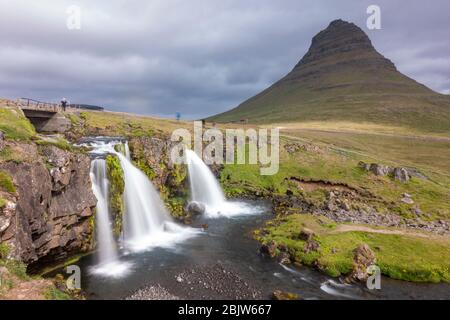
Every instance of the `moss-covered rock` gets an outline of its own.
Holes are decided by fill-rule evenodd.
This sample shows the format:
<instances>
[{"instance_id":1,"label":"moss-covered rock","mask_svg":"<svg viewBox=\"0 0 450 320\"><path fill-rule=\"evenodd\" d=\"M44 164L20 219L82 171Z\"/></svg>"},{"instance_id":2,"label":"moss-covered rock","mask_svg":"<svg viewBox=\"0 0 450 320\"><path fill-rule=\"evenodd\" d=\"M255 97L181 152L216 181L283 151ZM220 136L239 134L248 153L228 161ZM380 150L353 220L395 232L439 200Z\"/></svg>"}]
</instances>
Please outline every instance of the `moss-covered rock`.
<instances>
[{"instance_id":1,"label":"moss-covered rock","mask_svg":"<svg viewBox=\"0 0 450 320\"><path fill-rule=\"evenodd\" d=\"M111 211L113 215L114 226L113 230L115 235L119 235L122 230L122 219L124 210L124 206L123 195L125 185L124 178L124 174L121 166L120 161L117 156L112 155L108 155L106 159L107 173L110 184L109 185L109 202Z\"/></svg>"},{"instance_id":2,"label":"moss-covered rock","mask_svg":"<svg viewBox=\"0 0 450 320\"><path fill-rule=\"evenodd\" d=\"M4 171L0 171L0 190L11 193L15 193L16 191L12 178L8 173Z\"/></svg>"}]
</instances>

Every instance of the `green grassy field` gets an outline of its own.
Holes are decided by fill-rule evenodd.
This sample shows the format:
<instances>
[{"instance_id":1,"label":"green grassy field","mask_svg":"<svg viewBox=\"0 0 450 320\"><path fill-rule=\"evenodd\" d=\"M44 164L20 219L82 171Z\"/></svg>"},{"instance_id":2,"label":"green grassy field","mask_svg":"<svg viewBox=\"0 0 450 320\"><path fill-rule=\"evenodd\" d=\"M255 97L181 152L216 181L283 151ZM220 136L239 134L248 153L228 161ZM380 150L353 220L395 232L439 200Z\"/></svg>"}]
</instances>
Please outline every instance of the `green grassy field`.
<instances>
[{"instance_id":1,"label":"green grassy field","mask_svg":"<svg viewBox=\"0 0 450 320\"><path fill-rule=\"evenodd\" d=\"M413 206L418 205L422 211L429 213L424 219L450 218L450 192L448 186L448 177L440 171L434 170L435 166L439 167L443 164L438 161L432 163L433 180L421 179L413 177L408 183L401 183L388 176L379 177L365 171L358 167L358 161L375 161L384 163L382 157L386 155L380 151L380 157L369 157L361 154L356 150L355 145L347 145L347 149L337 148L324 143L313 140L320 149L320 152L309 152L303 150L290 154L280 146L280 168L278 174L271 176L260 176L259 165L225 165L224 169L221 174L221 180L227 193L234 196L254 191L276 194L285 194L288 189L295 194L299 191L290 184L289 178L294 177L307 180L320 180L338 184L344 184L354 188L367 190L380 199L371 203L383 211L393 210L408 217ZM415 201L414 205L409 205L398 202L404 192L412 195ZM388 164L407 165L402 159L397 158L394 154ZM282 145L298 140L284 137L282 141ZM305 191L303 195L317 197L317 191L312 192ZM410 155L415 154L412 149Z\"/></svg>"},{"instance_id":2,"label":"green grassy field","mask_svg":"<svg viewBox=\"0 0 450 320\"><path fill-rule=\"evenodd\" d=\"M406 234L383 234L379 233L354 231L342 232L337 231L339 225L323 217L319 218L308 215L293 214L269 222L266 227L255 232L255 236L263 243L275 242L279 246L286 246L298 262L307 265L315 265L329 275L335 277L348 274L352 270L353 251L359 244L366 243L374 250L378 265L384 275L396 279L419 282L450 282L450 240L446 237L419 237ZM299 240L298 235L301 229L306 227L316 234L315 239L320 245L319 250L307 253L304 252L305 241Z\"/></svg>"}]
</instances>

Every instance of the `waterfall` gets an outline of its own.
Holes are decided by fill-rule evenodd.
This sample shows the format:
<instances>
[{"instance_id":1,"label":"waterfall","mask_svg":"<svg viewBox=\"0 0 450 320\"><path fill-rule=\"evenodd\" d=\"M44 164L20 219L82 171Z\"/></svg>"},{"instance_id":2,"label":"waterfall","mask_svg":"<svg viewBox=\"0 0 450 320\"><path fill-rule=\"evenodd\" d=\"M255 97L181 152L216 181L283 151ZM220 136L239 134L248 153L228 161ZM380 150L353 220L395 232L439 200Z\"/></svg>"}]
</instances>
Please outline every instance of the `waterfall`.
<instances>
[{"instance_id":1,"label":"waterfall","mask_svg":"<svg viewBox=\"0 0 450 320\"><path fill-rule=\"evenodd\" d=\"M164 222L171 222L171 219L163 203L154 187L146 175L132 164L126 157L119 153L116 153L120 160L124 175L125 184L124 197L125 203L124 240L133 240L146 237L150 234L163 228Z\"/></svg>"},{"instance_id":2,"label":"waterfall","mask_svg":"<svg viewBox=\"0 0 450 320\"><path fill-rule=\"evenodd\" d=\"M102 264L110 262L117 261L118 256L111 228L111 223L109 215L108 202L108 189L109 185L106 173L106 167L105 160L101 159L96 159L92 161L91 168L91 176L94 195L96 196L97 200L96 214L97 222L96 228L99 258L99 263Z\"/></svg>"},{"instance_id":3,"label":"waterfall","mask_svg":"<svg viewBox=\"0 0 450 320\"><path fill-rule=\"evenodd\" d=\"M194 201L200 202L211 208L220 208L222 204L226 201L225 197L218 182L211 171L195 152L191 150L186 150L186 158L188 167L191 196L191 200Z\"/></svg>"},{"instance_id":4,"label":"waterfall","mask_svg":"<svg viewBox=\"0 0 450 320\"><path fill-rule=\"evenodd\" d=\"M118 157L124 174L125 187L123 197L125 206L125 210L123 216L123 228L121 238L122 244L125 249L133 251L139 251L154 247L172 247L177 243L195 235L201 232L197 229L177 225L172 219L164 204L160 198L159 194L148 177L131 162L130 152L127 141L124 144L124 154L116 151L114 146L122 142L115 140L106 141L104 139L99 141L90 141L88 145L94 149L90 153L97 157L104 157L105 155L112 154ZM110 223L105 222L105 217L109 219L107 199L107 194L100 192L98 188L96 192L97 199L103 198L107 200L98 202L99 206L105 203L103 207L106 214L100 216L97 222L106 228L102 228L102 240L106 237L104 234L110 234L112 240L102 241L102 243L114 243L112 236ZM102 257L110 256L111 252L111 248L105 248L99 242L99 247ZM93 160L93 168L97 168L101 162L105 168L105 160ZM97 189L97 183L94 183L93 189ZM107 185L101 190L107 190ZM102 175L106 177L106 172Z\"/></svg>"},{"instance_id":5,"label":"waterfall","mask_svg":"<svg viewBox=\"0 0 450 320\"><path fill-rule=\"evenodd\" d=\"M126 141L124 145L125 155L126 159L130 161L131 161L130 151L129 148L128 141Z\"/></svg>"},{"instance_id":6,"label":"waterfall","mask_svg":"<svg viewBox=\"0 0 450 320\"><path fill-rule=\"evenodd\" d=\"M111 276L117 276L123 274L128 267L128 264L119 263L118 254L115 241L113 236L109 211L108 196L109 181L108 181L106 173L106 164L104 159L94 159L91 163L91 170L90 174L92 183L93 192L97 199L96 214L96 239L98 246L98 264L94 271L96 273Z\"/></svg>"},{"instance_id":7,"label":"waterfall","mask_svg":"<svg viewBox=\"0 0 450 320\"><path fill-rule=\"evenodd\" d=\"M195 152L185 148L185 153L189 176L191 199L191 201L204 204L206 209L206 214L208 217L231 216L245 214L249 214L259 212L260 208L251 207L242 202L237 202L227 201L221 188L217 180L209 168Z\"/></svg>"}]
</instances>

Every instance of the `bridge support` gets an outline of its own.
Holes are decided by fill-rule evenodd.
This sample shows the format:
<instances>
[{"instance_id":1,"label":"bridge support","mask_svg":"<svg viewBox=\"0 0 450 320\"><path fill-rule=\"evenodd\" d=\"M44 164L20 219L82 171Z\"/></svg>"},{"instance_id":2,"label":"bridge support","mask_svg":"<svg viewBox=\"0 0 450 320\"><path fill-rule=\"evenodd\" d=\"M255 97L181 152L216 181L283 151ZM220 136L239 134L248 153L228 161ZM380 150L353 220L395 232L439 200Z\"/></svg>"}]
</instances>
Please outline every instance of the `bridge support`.
<instances>
[{"instance_id":1,"label":"bridge support","mask_svg":"<svg viewBox=\"0 0 450 320\"><path fill-rule=\"evenodd\" d=\"M24 114L30 121L34 126L37 132L44 133L63 133L67 131L70 127L71 123L63 114L56 112L50 112L38 110L31 110L23 109Z\"/></svg>"}]
</instances>

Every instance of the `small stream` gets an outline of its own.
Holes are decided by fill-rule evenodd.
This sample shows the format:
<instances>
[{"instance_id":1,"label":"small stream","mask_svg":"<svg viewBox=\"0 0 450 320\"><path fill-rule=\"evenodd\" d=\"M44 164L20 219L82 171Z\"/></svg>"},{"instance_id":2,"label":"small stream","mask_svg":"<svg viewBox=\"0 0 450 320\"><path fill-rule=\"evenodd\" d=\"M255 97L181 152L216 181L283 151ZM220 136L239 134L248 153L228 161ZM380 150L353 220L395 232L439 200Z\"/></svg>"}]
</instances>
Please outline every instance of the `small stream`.
<instances>
[{"instance_id":1,"label":"small stream","mask_svg":"<svg viewBox=\"0 0 450 320\"><path fill-rule=\"evenodd\" d=\"M296 293L304 299L450 299L450 284L418 284L398 281L383 277L381 281L381 290L369 290L362 286L342 284L338 279L332 279L308 267L297 268L281 265L274 260L259 254L259 243L251 238L251 231L264 223L264 221L272 217L269 207L262 202L247 202L253 206L261 206L261 214L247 214L230 218L211 218L199 217L191 226L199 228L205 224L209 225L204 231L189 239L165 248L157 247L145 252L131 253L121 252L120 260L131 264L130 271L118 278L113 278L89 271L95 263L94 255L84 257L78 263L82 270L82 288L90 299L123 299L133 294L136 290L150 286L160 286L181 299L231 299L240 297L214 291L199 283L188 283L177 281L177 275L188 272L195 273L203 268L220 264L224 269L229 270L238 275L244 283L260 293L257 298L270 298L273 291L278 290ZM220 277L208 281L222 281ZM235 286L230 282L229 287Z\"/></svg>"}]
</instances>

